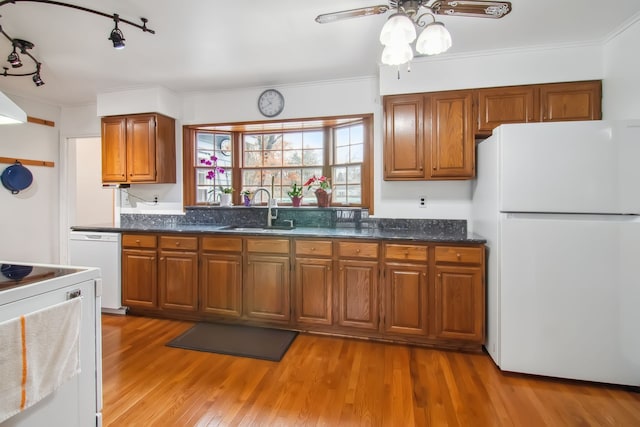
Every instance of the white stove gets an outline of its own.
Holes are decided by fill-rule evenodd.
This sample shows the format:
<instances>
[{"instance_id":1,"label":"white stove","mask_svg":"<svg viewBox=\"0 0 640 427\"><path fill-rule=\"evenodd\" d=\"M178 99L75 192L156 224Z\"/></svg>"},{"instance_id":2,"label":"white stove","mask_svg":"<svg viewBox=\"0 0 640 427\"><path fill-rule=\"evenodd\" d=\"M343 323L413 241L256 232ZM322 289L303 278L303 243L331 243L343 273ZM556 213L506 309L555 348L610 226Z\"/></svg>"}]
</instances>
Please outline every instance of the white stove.
<instances>
[{"instance_id":1,"label":"white stove","mask_svg":"<svg viewBox=\"0 0 640 427\"><path fill-rule=\"evenodd\" d=\"M41 264L26 264L0 261L0 324L62 303L73 298L81 298L81 317L79 333L79 355L80 373L65 382L53 393L0 423L0 427L32 427L46 425L75 427L102 426L102 385L100 301L101 287L100 269Z\"/></svg>"}]
</instances>

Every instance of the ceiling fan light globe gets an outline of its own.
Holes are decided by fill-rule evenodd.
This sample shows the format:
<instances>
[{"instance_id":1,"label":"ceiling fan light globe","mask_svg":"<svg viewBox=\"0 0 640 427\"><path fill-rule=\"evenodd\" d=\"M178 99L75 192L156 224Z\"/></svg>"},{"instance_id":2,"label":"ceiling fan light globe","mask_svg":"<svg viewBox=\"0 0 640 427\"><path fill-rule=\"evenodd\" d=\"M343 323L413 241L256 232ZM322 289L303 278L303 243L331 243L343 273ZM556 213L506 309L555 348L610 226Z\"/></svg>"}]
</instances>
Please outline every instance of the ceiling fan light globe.
<instances>
[{"instance_id":1,"label":"ceiling fan light globe","mask_svg":"<svg viewBox=\"0 0 640 427\"><path fill-rule=\"evenodd\" d=\"M390 65L395 66L404 64L412 60L414 55L410 45L408 44L398 44L386 46L383 50L381 58L381 62L386 65Z\"/></svg>"},{"instance_id":2,"label":"ceiling fan light globe","mask_svg":"<svg viewBox=\"0 0 640 427\"><path fill-rule=\"evenodd\" d=\"M441 22L434 22L427 25L420 35L416 43L416 49L418 53L429 55L435 55L440 54L448 50L452 45L452 41L450 33Z\"/></svg>"},{"instance_id":3,"label":"ceiling fan light globe","mask_svg":"<svg viewBox=\"0 0 640 427\"><path fill-rule=\"evenodd\" d=\"M389 18L382 28L379 39L382 45L389 46L399 44L407 44L413 42L416 38L416 32L414 22L405 14L401 13L397 13L390 16Z\"/></svg>"}]
</instances>

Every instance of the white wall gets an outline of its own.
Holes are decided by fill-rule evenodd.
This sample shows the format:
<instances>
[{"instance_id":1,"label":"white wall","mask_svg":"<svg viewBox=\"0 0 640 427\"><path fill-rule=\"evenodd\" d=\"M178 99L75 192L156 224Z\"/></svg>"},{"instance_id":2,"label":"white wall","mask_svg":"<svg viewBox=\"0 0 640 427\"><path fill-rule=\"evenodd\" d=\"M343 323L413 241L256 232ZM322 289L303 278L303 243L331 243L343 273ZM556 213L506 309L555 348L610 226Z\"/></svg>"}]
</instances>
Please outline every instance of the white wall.
<instances>
[{"instance_id":1,"label":"white wall","mask_svg":"<svg viewBox=\"0 0 640 427\"><path fill-rule=\"evenodd\" d=\"M30 116L56 122L56 128L30 123L0 126L0 156L55 162L55 167L27 166L33 175L33 184L27 189L15 195L0 185L0 259L5 260L46 263L59 261L58 243L59 239L59 134L60 108L6 94ZM4 171L8 164L0 164L0 171Z\"/></svg>"},{"instance_id":2,"label":"white wall","mask_svg":"<svg viewBox=\"0 0 640 427\"><path fill-rule=\"evenodd\" d=\"M640 118L640 85L637 80L640 75L640 57L637 53L640 45L640 17L635 17L618 33L611 37L605 45L603 59L604 64L603 99L603 119L635 119Z\"/></svg>"}]
</instances>

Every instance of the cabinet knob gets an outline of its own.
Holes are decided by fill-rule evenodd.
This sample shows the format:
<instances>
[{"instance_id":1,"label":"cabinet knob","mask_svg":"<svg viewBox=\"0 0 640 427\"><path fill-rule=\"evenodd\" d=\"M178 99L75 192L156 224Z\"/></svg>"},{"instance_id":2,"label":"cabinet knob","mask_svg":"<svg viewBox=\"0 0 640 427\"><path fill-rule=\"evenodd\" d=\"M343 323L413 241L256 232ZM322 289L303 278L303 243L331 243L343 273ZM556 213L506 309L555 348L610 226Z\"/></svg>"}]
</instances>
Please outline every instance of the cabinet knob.
<instances>
[{"instance_id":1,"label":"cabinet knob","mask_svg":"<svg viewBox=\"0 0 640 427\"><path fill-rule=\"evenodd\" d=\"M356 253L360 254L359 253L362 251L360 249L356 249Z\"/></svg>"},{"instance_id":2,"label":"cabinet knob","mask_svg":"<svg viewBox=\"0 0 640 427\"><path fill-rule=\"evenodd\" d=\"M341 268L338 270L343 271L343 267L339 267Z\"/></svg>"},{"instance_id":3,"label":"cabinet knob","mask_svg":"<svg viewBox=\"0 0 640 427\"><path fill-rule=\"evenodd\" d=\"M422 273L423 277L426 277L426 273Z\"/></svg>"},{"instance_id":4,"label":"cabinet knob","mask_svg":"<svg viewBox=\"0 0 640 427\"><path fill-rule=\"evenodd\" d=\"M457 253L456 256L459 260L461 258L461 254L459 253Z\"/></svg>"},{"instance_id":5,"label":"cabinet knob","mask_svg":"<svg viewBox=\"0 0 640 427\"><path fill-rule=\"evenodd\" d=\"M138 238L136 241L137 244L140 244L140 240Z\"/></svg>"},{"instance_id":6,"label":"cabinet knob","mask_svg":"<svg viewBox=\"0 0 640 427\"><path fill-rule=\"evenodd\" d=\"M312 246L311 251L315 251L316 249L317 248L313 247Z\"/></svg>"},{"instance_id":7,"label":"cabinet knob","mask_svg":"<svg viewBox=\"0 0 640 427\"><path fill-rule=\"evenodd\" d=\"M164 259L166 258L162 257L161 256L160 261L164 261Z\"/></svg>"},{"instance_id":8,"label":"cabinet knob","mask_svg":"<svg viewBox=\"0 0 640 427\"><path fill-rule=\"evenodd\" d=\"M409 251L405 251L404 255L405 253L405 257L408 257L409 255Z\"/></svg>"},{"instance_id":9,"label":"cabinet knob","mask_svg":"<svg viewBox=\"0 0 640 427\"><path fill-rule=\"evenodd\" d=\"M442 277L440 272L439 274L438 272L437 277L440 278Z\"/></svg>"},{"instance_id":10,"label":"cabinet knob","mask_svg":"<svg viewBox=\"0 0 640 427\"><path fill-rule=\"evenodd\" d=\"M176 246L180 246L180 242L178 240L175 244Z\"/></svg>"}]
</instances>

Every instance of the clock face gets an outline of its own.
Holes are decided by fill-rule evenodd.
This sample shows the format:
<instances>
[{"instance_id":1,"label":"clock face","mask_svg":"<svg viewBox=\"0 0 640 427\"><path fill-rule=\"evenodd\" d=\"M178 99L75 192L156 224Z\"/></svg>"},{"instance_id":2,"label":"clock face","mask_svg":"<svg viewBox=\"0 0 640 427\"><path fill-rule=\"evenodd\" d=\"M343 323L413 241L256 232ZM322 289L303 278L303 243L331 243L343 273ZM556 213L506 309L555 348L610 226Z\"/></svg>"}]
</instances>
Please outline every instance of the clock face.
<instances>
[{"instance_id":1,"label":"clock face","mask_svg":"<svg viewBox=\"0 0 640 427\"><path fill-rule=\"evenodd\" d=\"M258 106L259 110L264 116L268 117L272 117L276 116L282 112L284 108L284 98L281 93L274 89L268 89L261 94L258 99Z\"/></svg>"}]
</instances>

